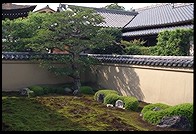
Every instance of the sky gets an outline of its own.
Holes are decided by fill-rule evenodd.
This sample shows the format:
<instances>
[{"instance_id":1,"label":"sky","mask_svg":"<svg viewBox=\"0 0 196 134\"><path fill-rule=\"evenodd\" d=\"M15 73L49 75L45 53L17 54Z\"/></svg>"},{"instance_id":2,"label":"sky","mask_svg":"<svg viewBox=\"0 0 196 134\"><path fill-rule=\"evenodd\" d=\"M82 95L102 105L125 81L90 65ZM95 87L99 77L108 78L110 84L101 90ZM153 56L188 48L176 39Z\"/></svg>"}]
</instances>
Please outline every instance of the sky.
<instances>
[{"instance_id":1,"label":"sky","mask_svg":"<svg viewBox=\"0 0 196 134\"><path fill-rule=\"evenodd\" d=\"M123 6L125 9L126 10L135 9L144 7L157 4L159 3L118 3L119 6ZM46 7L48 4L50 8L56 11L58 6L59 6L59 3L14 3L12 4L23 5L37 5L35 9L33 10L35 11L45 7ZM61 3L64 4L72 5L92 7L98 8L105 7L107 5L113 4L111 3Z\"/></svg>"}]
</instances>

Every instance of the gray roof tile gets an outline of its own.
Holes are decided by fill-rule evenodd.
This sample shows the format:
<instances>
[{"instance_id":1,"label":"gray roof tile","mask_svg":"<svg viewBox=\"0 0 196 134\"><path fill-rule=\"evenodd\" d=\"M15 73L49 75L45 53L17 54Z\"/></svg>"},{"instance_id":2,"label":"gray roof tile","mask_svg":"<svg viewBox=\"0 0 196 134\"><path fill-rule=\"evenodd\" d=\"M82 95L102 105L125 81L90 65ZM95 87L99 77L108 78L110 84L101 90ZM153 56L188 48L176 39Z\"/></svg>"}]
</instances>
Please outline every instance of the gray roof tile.
<instances>
[{"instance_id":1,"label":"gray roof tile","mask_svg":"<svg viewBox=\"0 0 196 134\"><path fill-rule=\"evenodd\" d=\"M122 36L133 36L148 35L152 35L157 34L162 31L165 30L173 30L179 28L192 28L193 30L193 25L184 25L182 26L174 26L170 27L156 28L149 29L143 30L132 31L126 32L123 33Z\"/></svg>"},{"instance_id":2,"label":"gray roof tile","mask_svg":"<svg viewBox=\"0 0 196 134\"><path fill-rule=\"evenodd\" d=\"M192 56L153 56L135 55L113 55L95 54L84 54L80 56L89 56L94 58L103 63L109 63L128 64L132 65L151 66L163 67L182 68L193 68L194 62L194 60ZM48 54L29 52L2 52L2 60L15 60L13 61L22 60L43 59L47 59L56 60L58 57L55 56L67 56L69 55L57 54Z\"/></svg>"},{"instance_id":3,"label":"gray roof tile","mask_svg":"<svg viewBox=\"0 0 196 134\"><path fill-rule=\"evenodd\" d=\"M194 60L192 56L153 56L135 55L106 55L100 54L102 55L96 54L88 54L88 56L94 57L94 58L103 63L111 63L126 64L135 65L152 66L163 67L180 68L193 68Z\"/></svg>"},{"instance_id":4,"label":"gray roof tile","mask_svg":"<svg viewBox=\"0 0 196 134\"><path fill-rule=\"evenodd\" d=\"M93 9L99 14L104 17L104 19L105 23L100 24L99 26L110 27L122 28L123 27L136 15L138 14L138 12L130 11L115 10L113 9L98 8L88 7L78 6L72 5L68 5L68 7L74 7L74 6L76 7L89 8Z\"/></svg>"},{"instance_id":5,"label":"gray roof tile","mask_svg":"<svg viewBox=\"0 0 196 134\"><path fill-rule=\"evenodd\" d=\"M120 13L113 12L109 12L111 11L107 12L97 11L97 13L104 17L104 21L107 23L103 23L99 25L101 26L108 27L114 27L121 28L125 26L135 15L131 14L133 15L128 14L124 14L122 11L122 13L118 12Z\"/></svg>"},{"instance_id":6,"label":"gray roof tile","mask_svg":"<svg viewBox=\"0 0 196 134\"><path fill-rule=\"evenodd\" d=\"M140 12L130 23L125 26L125 28L135 28L151 26L156 26L160 25L178 23L188 21L189 21L193 20L193 16L194 6L193 4L186 5L178 7L172 7L172 4L162 4L164 5L157 6L152 8L146 9Z\"/></svg>"},{"instance_id":7,"label":"gray roof tile","mask_svg":"<svg viewBox=\"0 0 196 134\"><path fill-rule=\"evenodd\" d=\"M36 6L37 5L18 5L10 3L3 3L2 5L2 9L5 10L10 10L17 9L21 9L33 7L34 10Z\"/></svg>"}]
</instances>

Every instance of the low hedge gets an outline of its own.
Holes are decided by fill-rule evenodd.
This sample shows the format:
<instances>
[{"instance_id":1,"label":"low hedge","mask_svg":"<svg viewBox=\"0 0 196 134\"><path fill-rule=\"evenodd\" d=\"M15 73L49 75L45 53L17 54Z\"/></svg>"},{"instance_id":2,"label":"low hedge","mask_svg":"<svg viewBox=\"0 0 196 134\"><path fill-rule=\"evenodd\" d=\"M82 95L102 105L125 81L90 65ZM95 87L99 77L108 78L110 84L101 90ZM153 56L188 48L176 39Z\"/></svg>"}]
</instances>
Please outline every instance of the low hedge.
<instances>
[{"instance_id":1,"label":"low hedge","mask_svg":"<svg viewBox=\"0 0 196 134\"><path fill-rule=\"evenodd\" d=\"M28 88L34 92L34 96L39 96L44 95L44 91L43 87L39 86L32 86Z\"/></svg>"},{"instance_id":2,"label":"low hedge","mask_svg":"<svg viewBox=\"0 0 196 134\"><path fill-rule=\"evenodd\" d=\"M62 94L62 95L66 94L65 89L62 87L54 87L55 91L56 89L56 94Z\"/></svg>"},{"instance_id":3,"label":"low hedge","mask_svg":"<svg viewBox=\"0 0 196 134\"><path fill-rule=\"evenodd\" d=\"M104 104L111 104L115 105L115 102L121 97L117 94L113 93L109 94L107 94L104 98Z\"/></svg>"},{"instance_id":4,"label":"low hedge","mask_svg":"<svg viewBox=\"0 0 196 134\"><path fill-rule=\"evenodd\" d=\"M162 110L158 111L153 111L150 109L144 112L143 117L144 120L152 124L157 125L161 120L164 116L170 116L179 115L187 117L193 127L193 104L189 103L182 103L184 104L180 104L175 106L171 106ZM148 105L144 107L144 108L148 106Z\"/></svg>"},{"instance_id":5,"label":"low hedge","mask_svg":"<svg viewBox=\"0 0 196 134\"><path fill-rule=\"evenodd\" d=\"M81 86L80 91L82 94L94 94L93 88L88 86Z\"/></svg>"},{"instance_id":6,"label":"low hedge","mask_svg":"<svg viewBox=\"0 0 196 134\"><path fill-rule=\"evenodd\" d=\"M138 109L139 103L138 99L134 97L130 96L120 96L120 98L119 99L123 101L125 105L124 107L126 108L124 109L136 111Z\"/></svg>"},{"instance_id":7,"label":"low hedge","mask_svg":"<svg viewBox=\"0 0 196 134\"><path fill-rule=\"evenodd\" d=\"M118 94L116 95L120 94L116 91L111 89L104 89L97 91L94 96L95 101L96 100L99 94L104 94L105 98L108 94Z\"/></svg>"},{"instance_id":8,"label":"low hedge","mask_svg":"<svg viewBox=\"0 0 196 134\"><path fill-rule=\"evenodd\" d=\"M48 93L56 93L56 88L54 87L45 87L48 91Z\"/></svg>"},{"instance_id":9,"label":"low hedge","mask_svg":"<svg viewBox=\"0 0 196 134\"><path fill-rule=\"evenodd\" d=\"M138 102L137 98L130 96L120 96L118 92L114 90L107 89L105 90L100 90L95 93L94 98L96 100L99 94L104 94L104 104L111 104L115 105L115 103L117 100L121 100L125 103L124 104L125 109L130 110L135 110L133 111L137 110L138 106L139 106L139 102Z\"/></svg>"}]
</instances>

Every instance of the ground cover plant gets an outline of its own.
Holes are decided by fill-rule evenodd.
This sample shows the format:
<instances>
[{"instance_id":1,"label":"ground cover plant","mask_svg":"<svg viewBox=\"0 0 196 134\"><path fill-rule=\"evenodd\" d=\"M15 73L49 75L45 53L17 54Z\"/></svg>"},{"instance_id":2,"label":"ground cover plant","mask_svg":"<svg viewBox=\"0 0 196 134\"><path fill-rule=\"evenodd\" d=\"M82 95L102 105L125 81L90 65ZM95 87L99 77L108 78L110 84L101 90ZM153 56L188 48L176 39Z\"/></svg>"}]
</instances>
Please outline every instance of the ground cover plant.
<instances>
[{"instance_id":1,"label":"ground cover plant","mask_svg":"<svg viewBox=\"0 0 196 134\"><path fill-rule=\"evenodd\" d=\"M141 112L143 115L143 119L150 123L157 125L161 120L164 116L172 116L176 115L183 116L187 117L187 118L190 122L193 127L193 104L189 103L185 103L173 106L171 106L164 104L160 103L156 103L154 104L150 104L144 107L142 111ZM160 110L158 111L154 111L152 110L156 107L160 108Z\"/></svg>"},{"instance_id":2,"label":"ground cover plant","mask_svg":"<svg viewBox=\"0 0 196 134\"><path fill-rule=\"evenodd\" d=\"M31 97L27 97L19 96L18 92L10 92L8 93L2 92L2 130L5 131L163 131L177 131L177 129L159 128L150 124L145 121L144 122L140 116L140 113L144 106L148 105L143 102L139 102L139 106L137 111L133 111L116 108L115 107L111 108L107 107L102 103L97 102L93 97L93 95L87 95L85 94L81 96L66 95L52 94L48 94L41 96Z\"/></svg>"}]
</instances>

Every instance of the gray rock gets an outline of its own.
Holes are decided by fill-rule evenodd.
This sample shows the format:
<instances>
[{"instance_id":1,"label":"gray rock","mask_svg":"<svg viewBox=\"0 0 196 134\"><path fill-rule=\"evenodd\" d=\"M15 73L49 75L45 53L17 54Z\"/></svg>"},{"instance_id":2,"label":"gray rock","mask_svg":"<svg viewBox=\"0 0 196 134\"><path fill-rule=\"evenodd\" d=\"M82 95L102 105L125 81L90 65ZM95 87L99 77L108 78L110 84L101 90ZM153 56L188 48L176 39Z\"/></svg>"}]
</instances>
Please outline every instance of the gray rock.
<instances>
[{"instance_id":1,"label":"gray rock","mask_svg":"<svg viewBox=\"0 0 196 134\"><path fill-rule=\"evenodd\" d=\"M79 91L78 90L74 90L73 95L78 95Z\"/></svg>"},{"instance_id":2,"label":"gray rock","mask_svg":"<svg viewBox=\"0 0 196 134\"><path fill-rule=\"evenodd\" d=\"M104 94L98 94L97 99L97 101L103 103L104 101L104 96L105 98Z\"/></svg>"},{"instance_id":3,"label":"gray rock","mask_svg":"<svg viewBox=\"0 0 196 134\"><path fill-rule=\"evenodd\" d=\"M182 116L173 116L169 117L163 117L159 124L156 126L161 127L168 127L180 129L187 129L187 130L191 128L191 125L189 121L186 117Z\"/></svg>"},{"instance_id":4,"label":"gray rock","mask_svg":"<svg viewBox=\"0 0 196 134\"><path fill-rule=\"evenodd\" d=\"M155 111L160 111L162 109L158 107L156 107L152 110Z\"/></svg>"},{"instance_id":5,"label":"gray rock","mask_svg":"<svg viewBox=\"0 0 196 134\"><path fill-rule=\"evenodd\" d=\"M68 88L66 88L64 89L65 93L72 93L73 92L72 89Z\"/></svg>"},{"instance_id":6,"label":"gray rock","mask_svg":"<svg viewBox=\"0 0 196 134\"><path fill-rule=\"evenodd\" d=\"M22 88L24 89L20 89L19 93L20 91L20 95L24 96L28 96L30 89L28 88Z\"/></svg>"},{"instance_id":7,"label":"gray rock","mask_svg":"<svg viewBox=\"0 0 196 134\"><path fill-rule=\"evenodd\" d=\"M124 102L121 100L117 100L115 103L115 107L119 108L123 108L124 106Z\"/></svg>"}]
</instances>

